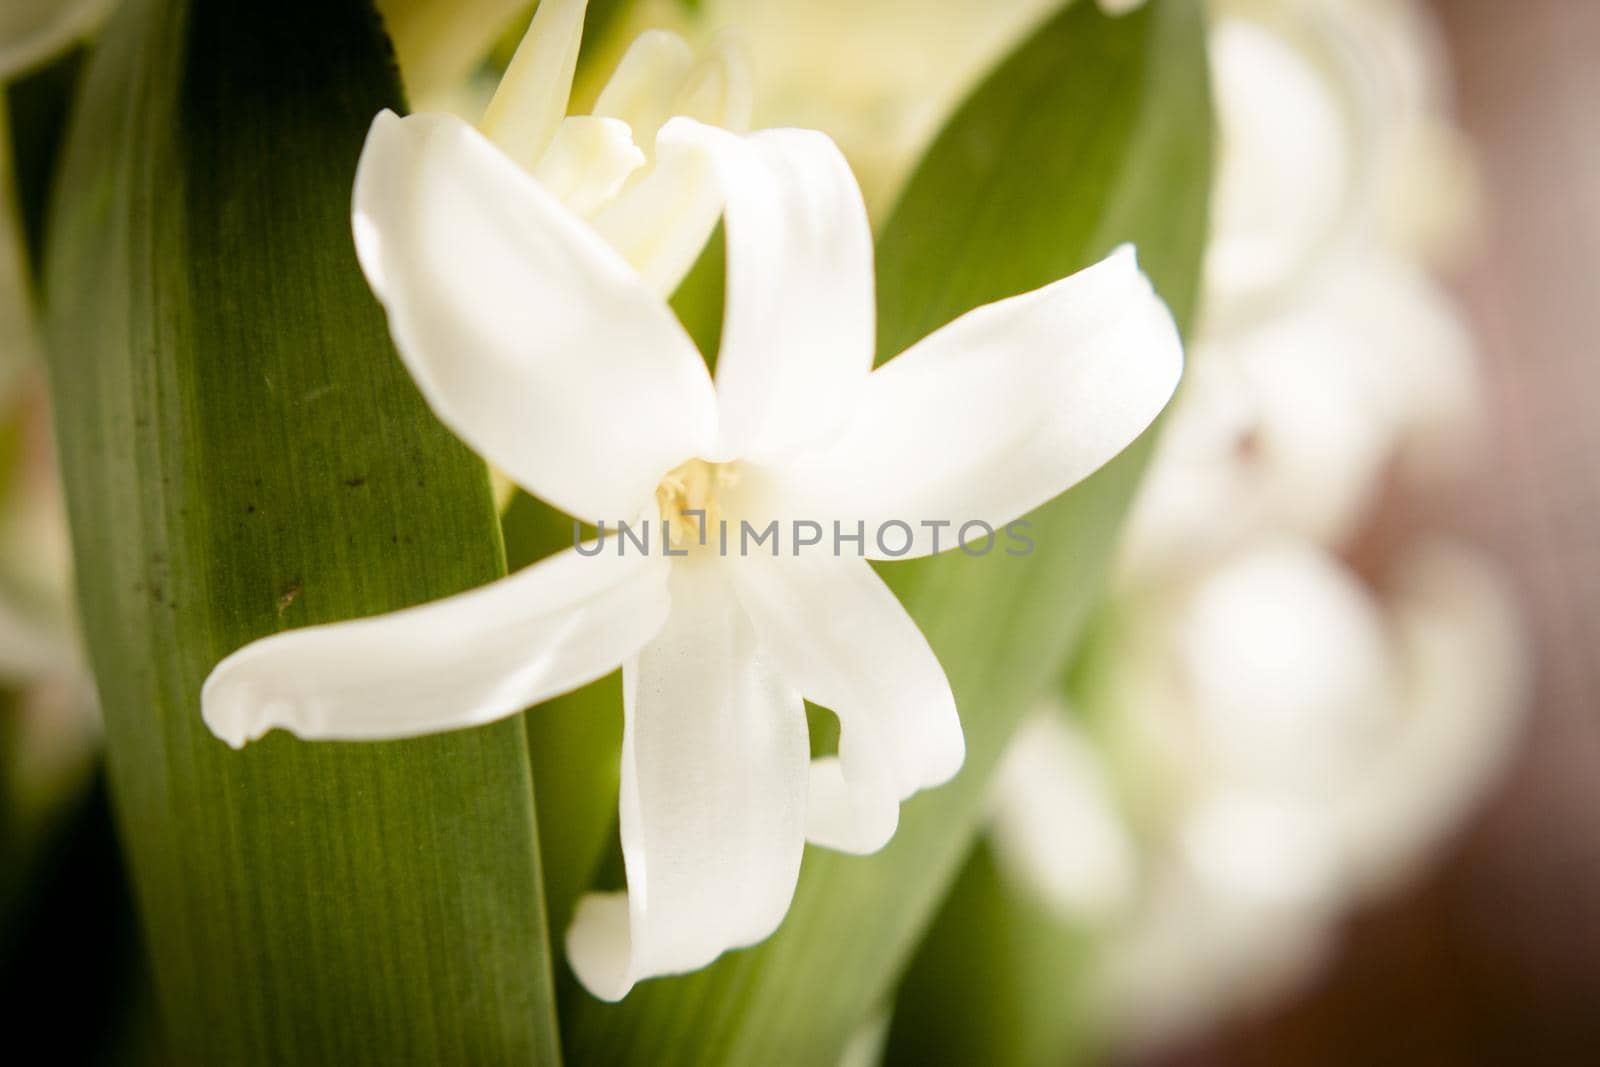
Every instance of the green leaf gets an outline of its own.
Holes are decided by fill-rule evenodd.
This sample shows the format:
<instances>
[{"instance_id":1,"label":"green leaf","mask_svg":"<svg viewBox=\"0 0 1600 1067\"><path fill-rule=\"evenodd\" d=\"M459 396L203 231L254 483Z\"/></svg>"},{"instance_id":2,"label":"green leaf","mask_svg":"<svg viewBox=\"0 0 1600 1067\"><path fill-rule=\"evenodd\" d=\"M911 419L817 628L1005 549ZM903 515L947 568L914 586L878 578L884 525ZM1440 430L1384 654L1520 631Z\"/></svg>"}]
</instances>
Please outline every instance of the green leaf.
<instances>
[{"instance_id":1,"label":"green leaf","mask_svg":"<svg viewBox=\"0 0 1600 1067\"><path fill-rule=\"evenodd\" d=\"M323 0L130 0L105 31L77 105L48 237L47 301L52 380L88 643L104 706L114 798L175 1062L202 1064L526 1064L558 1061L529 765L521 720L413 742L311 745L277 733L237 754L211 736L200 719L199 687L215 661L244 642L272 631L397 608L480 584L503 573L502 549L485 470L428 412L391 348L383 317L359 274L350 237L349 196L357 156L373 113L401 101L387 46L369 4Z\"/></svg>"},{"instance_id":2,"label":"green leaf","mask_svg":"<svg viewBox=\"0 0 1600 1067\"><path fill-rule=\"evenodd\" d=\"M866 1015L883 1003L970 848L982 813L988 777L1033 694L1059 672L1098 593L1120 522L1149 451L1149 435L1103 471L1032 516L1037 550L1026 558L948 556L887 566L883 572L930 640L954 685L969 744L966 766L954 782L909 801L891 846L870 859L808 850L792 910L777 934L756 949L730 954L699 974L644 983L615 1007L582 996L561 1002L568 1055L574 1062L654 1064L831 1064ZM962 106L919 167L879 242L880 355L890 355L973 306L1049 282L1099 259L1123 240L1138 243L1142 263L1183 323L1193 309L1205 228L1211 131L1202 16L1199 0L1157 0L1138 14L1109 20L1092 3L1078 2L1045 25Z\"/></svg>"},{"instance_id":3,"label":"green leaf","mask_svg":"<svg viewBox=\"0 0 1600 1067\"><path fill-rule=\"evenodd\" d=\"M979 841L913 961L897 995L884 1060L885 1067L914 1067L935 1062L980 1063L988 1067L1059 1067L1092 1060L1093 1043L1082 990L1093 958L1089 932L1061 922L1040 899L1010 883L986 842Z\"/></svg>"}]
</instances>

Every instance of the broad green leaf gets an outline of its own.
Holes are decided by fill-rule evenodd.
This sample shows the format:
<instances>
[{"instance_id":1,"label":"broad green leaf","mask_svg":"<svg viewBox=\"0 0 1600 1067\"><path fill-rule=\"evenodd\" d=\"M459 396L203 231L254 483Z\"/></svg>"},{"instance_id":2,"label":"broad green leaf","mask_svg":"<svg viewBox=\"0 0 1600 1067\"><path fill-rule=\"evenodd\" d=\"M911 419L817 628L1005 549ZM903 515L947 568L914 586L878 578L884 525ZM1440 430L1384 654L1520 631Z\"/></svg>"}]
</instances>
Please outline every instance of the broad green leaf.
<instances>
[{"instance_id":1,"label":"broad green leaf","mask_svg":"<svg viewBox=\"0 0 1600 1067\"><path fill-rule=\"evenodd\" d=\"M391 348L383 317L356 267L348 205L356 159L373 113L400 103L398 83L371 6L351 0L129 0L106 30L79 98L47 239L48 345L86 633L105 713L114 798L175 1062L199 1064L541 1064L558 1061L529 765L521 720L439 737L387 744L308 744L279 733L236 753L208 734L199 714L199 687L215 661L248 640L273 631L396 608L480 584L503 573L502 550L485 469L430 416Z\"/></svg>"},{"instance_id":2,"label":"broad green leaf","mask_svg":"<svg viewBox=\"0 0 1600 1067\"><path fill-rule=\"evenodd\" d=\"M691 1064L831 1064L857 1025L884 1002L973 843L991 771L1032 696L1060 671L1100 588L1119 525L1150 449L1148 436L1100 473L1032 516L1037 550L1028 558L946 556L882 569L931 642L954 685L969 744L966 766L954 782L910 801L891 846L869 859L809 849L792 909L781 930L758 948L728 955L702 973L644 983L615 1007L579 995L561 1001L567 1054L576 1063ZM1157 0L1136 15L1108 20L1092 3L1078 2L1039 29L957 112L919 167L879 242L880 355L888 356L975 305L1038 286L1096 261L1124 240L1138 243L1142 263L1181 320L1187 322L1194 307L1209 189L1211 127L1201 6L1198 0Z\"/></svg>"},{"instance_id":3,"label":"broad green leaf","mask_svg":"<svg viewBox=\"0 0 1600 1067\"><path fill-rule=\"evenodd\" d=\"M1090 1060L1093 1047L1082 989L1093 957L1089 933L1061 922L1039 898L1010 883L986 843L980 841L967 861L937 919L912 962L896 998L884 1060L885 1067L918 1067L930 1063L980 1063L988 1067L1061 1067Z\"/></svg>"}]
</instances>

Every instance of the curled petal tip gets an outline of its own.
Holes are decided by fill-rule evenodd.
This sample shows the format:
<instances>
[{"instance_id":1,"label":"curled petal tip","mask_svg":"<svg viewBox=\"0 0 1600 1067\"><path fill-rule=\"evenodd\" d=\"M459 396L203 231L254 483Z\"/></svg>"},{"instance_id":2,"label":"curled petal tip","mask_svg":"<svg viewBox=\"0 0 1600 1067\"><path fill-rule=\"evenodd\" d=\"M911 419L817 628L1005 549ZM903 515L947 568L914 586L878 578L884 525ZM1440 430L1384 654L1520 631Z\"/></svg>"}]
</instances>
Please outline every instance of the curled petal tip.
<instances>
[{"instance_id":1,"label":"curled petal tip","mask_svg":"<svg viewBox=\"0 0 1600 1067\"><path fill-rule=\"evenodd\" d=\"M635 984L630 973L630 919L627 895L623 892L587 893L579 900L565 938L567 955L574 972L582 985L596 998L614 1003L623 999Z\"/></svg>"}]
</instances>

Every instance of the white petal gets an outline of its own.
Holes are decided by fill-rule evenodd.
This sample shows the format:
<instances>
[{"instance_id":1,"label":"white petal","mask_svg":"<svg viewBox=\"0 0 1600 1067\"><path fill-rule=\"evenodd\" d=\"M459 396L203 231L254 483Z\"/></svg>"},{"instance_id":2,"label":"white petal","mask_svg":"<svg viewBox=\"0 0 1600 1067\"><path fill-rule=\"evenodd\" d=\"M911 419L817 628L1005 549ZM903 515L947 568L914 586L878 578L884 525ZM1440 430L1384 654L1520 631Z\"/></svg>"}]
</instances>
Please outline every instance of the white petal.
<instances>
[{"instance_id":1,"label":"white petal","mask_svg":"<svg viewBox=\"0 0 1600 1067\"><path fill-rule=\"evenodd\" d=\"M575 116L563 121L533 173L540 183L570 210L585 217L593 214L614 198L630 175L645 163L644 153L635 145L628 125L615 119Z\"/></svg>"},{"instance_id":2,"label":"white petal","mask_svg":"<svg viewBox=\"0 0 1600 1067\"><path fill-rule=\"evenodd\" d=\"M828 435L839 425L871 367L875 331L872 239L860 191L838 147L821 132L802 130L769 130L741 137L682 117L664 126L659 141L681 140L702 145L711 153L724 192L728 255L726 308L717 376L721 432L718 455L764 458L784 454Z\"/></svg>"},{"instance_id":3,"label":"white petal","mask_svg":"<svg viewBox=\"0 0 1600 1067\"><path fill-rule=\"evenodd\" d=\"M625 723L620 810L622 843L628 886L626 904L618 893L590 897L580 902L567 938L568 956L578 977L595 996L617 1001L640 979L701 968L726 950L760 942L778 926L791 901L803 848L808 739L802 700L758 654L755 637L732 595L718 560L678 561L673 567L671 616L663 632L624 669Z\"/></svg>"},{"instance_id":4,"label":"white petal","mask_svg":"<svg viewBox=\"0 0 1600 1067\"><path fill-rule=\"evenodd\" d=\"M953 547L964 523L982 521L996 530L1066 490L1110 460L1147 428L1168 402L1182 373L1182 346L1171 316L1138 267L1132 248L1124 247L1100 264L1030 293L978 308L946 326L871 374L846 432L826 453L806 458L782 471L763 509L797 519L867 524L866 554L871 558L904 558ZM907 551L897 551L907 538L896 530L881 545L874 533L895 521L911 527ZM982 544L985 536L974 526L967 537Z\"/></svg>"},{"instance_id":5,"label":"white petal","mask_svg":"<svg viewBox=\"0 0 1600 1067\"><path fill-rule=\"evenodd\" d=\"M694 263L716 225L722 209L722 199L707 152L699 145L677 142L659 143L654 161L641 178L626 185L617 198L590 219L594 227L616 251L634 267L654 291L667 296L675 290Z\"/></svg>"},{"instance_id":6,"label":"white petal","mask_svg":"<svg viewBox=\"0 0 1600 1067\"><path fill-rule=\"evenodd\" d=\"M99 24L111 7L113 0L6 0L0 7L0 83L10 80L49 59L90 34Z\"/></svg>"},{"instance_id":7,"label":"white petal","mask_svg":"<svg viewBox=\"0 0 1600 1067\"><path fill-rule=\"evenodd\" d=\"M672 106L685 83L694 62L692 49L682 37L670 31L655 29L643 32L633 41L596 101L592 114L621 120L631 128L639 144L648 147L654 143L657 131L674 112Z\"/></svg>"},{"instance_id":8,"label":"white petal","mask_svg":"<svg viewBox=\"0 0 1600 1067\"><path fill-rule=\"evenodd\" d=\"M748 51L735 37L721 37L711 43L688 74L677 94L671 113L687 117L734 132L742 132L749 128L754 100L753 76Z\"/></svg>"},{"instance_id":9,"label":"white petal","mask_svg":"<svg viewBox=\"0 0 1600 1067\"><path fill-rule=\"evenodd\" d=\"M730 37L715 39L698 61L686 40L669 30L647 30L634 40L599 96L593 113L627 122L641 146L651 147L661 126L672 116L684 116L727 130L741 132L748 127L753 100L753 88L747 53Z\"/></svg>"},{"instance_id":10,"label":"white petal","mask_svg":"<svg viewBox=\"0 0 1600 1067\"><path fill-rule=\"evenodd\" d=\"M632 520L647 505L663 473L707 449L714 433L714 398L704 362L665 303L590 229L467 124L445 115L417 115L402 119L384 111L374 122L357 172L354 211L357 250L370 282L386 308L398 350L438 417L521 486L569 513L591 521Z\"/></svg>"},{"instance_id":11,"label":"white petal","mask_svg":"<svg viewBox=\"0 0 1600 1067\"><path fill-rule=\"evenodd\" d=\"M550 143L565 116L581 43L587 0L542 0L499 85L480 124L486 134L524 168L531 171Z\"/></svg>"},{"instance_id":12,"label":"white petal","mask_svg":"<svg viewBox=\"0 0 1600 1067\"><path fill-rule=\"evenodd\" d=\"M700 144L670 137L655 144L649 165L634 173L615 200L591 220L608 242L632 264L659 293L672 294L693 265L714 229L723 208L722 196L708 151ZM688 73L671 106L670 114L686 115L726 129L741 130L748 126L752 97L751 78L743 51L726 42L717 44ZM641 144L649 144L635 128Z\"/></svg>"},{"instance_id":13,"label":"white petal","mask_svg":"<svg viewBox=\"0 0 1600 1067\"><path fill-rule=\"evenodd\" d=\"M203 715L213 733L236 748L278 727L307 739L371 740L405 737L479 725L508 715L609 673L660 630L668 612L667 577L670 567L662 557L603 552L591 558L570 549L494 583L438 601L374 617L289 631L253 642L218 663L201 692Z\"/></svg>"},{"instance_id":14,"label":"white petal","mask_svg":"<svg viewBox=\"0 0 1600 1067\"><path fill-rule=\"evenodd\" d=\"M865 560L813 554L777 559L754 555L738 559L734 567L739 597L751 619L764 654L806 698L835 712L840 722L839 757L817 760L812 772L808 837L815 843L849 852L870 853L882 847L895 831L899 803L917 791L948 781L963 763L964 742L951 687L933 651L909 615Z\"/></svg>"}]
</instances>

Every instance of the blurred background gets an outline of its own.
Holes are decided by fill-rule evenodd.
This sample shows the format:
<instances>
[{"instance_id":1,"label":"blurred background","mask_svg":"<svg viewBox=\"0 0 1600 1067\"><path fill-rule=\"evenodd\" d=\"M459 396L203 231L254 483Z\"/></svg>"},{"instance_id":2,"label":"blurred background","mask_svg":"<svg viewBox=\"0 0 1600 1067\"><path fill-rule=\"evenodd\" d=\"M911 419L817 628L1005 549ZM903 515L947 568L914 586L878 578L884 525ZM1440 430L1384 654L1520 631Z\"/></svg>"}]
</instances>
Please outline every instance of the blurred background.
<instances>
[{"instance_id":1,"label":"blurred background","mask_svg":"<svg viewBox=\"0 0 1600 1067\"><path fill-rule=\"evenodd\" d=\"M1590 1063L1600 1043L1600 797L1600 520L1600 446L1591 407L1600 387L1594 344L1600 329L1600 156L1593 133L1600 95L1600 6L1580 0L1439 0L1433 5L1454 72L1456 119L1476 147L1484 198L1482 242L1454 280L1481 345L1494 430L1485 462L1449 498L1420 504L1400 497L1384 505L1381 538L1442 520L1470 533L1508 566L1531 635L1533 689L1528 718L1501 778L1418 882L1359 910L1340 924L1337 949L1304 989L1269 1009L1219 1025L1173 1049L1127 1060L1150 1065Z\"/></svg>"},{"instance_id":2,"label":"blurred background","mask_svg":"<svg viewBox=\"0 0 1600 1067\"><path fill-rule=\"evenodd\" d=\"M1074 1059L1131 1066L1590 1063L1600 1038L1600 556L1600 365L1590 358L1600 327L1600 5L1588 0L1215 0L1212 50L1222 144L1205 312L1186 385L1130 528L1125 558L1081 661L1020 738L995 790L993 826L911 967L897 1009L864 1032L857 1062L962 1062L963 1006L994 996L996 974L971 958L970 944L1025 936L1036 911L1066 963L1047 975L1044 1017L1081 1032ZM63 99L82 59L7 55L12 73L0 130L15 178L0 289L0 793L0 1002L11 1020L39 1018L66 1002L94 1022L55 1033L57 1062L124 1061L149 1038L148 991L98 757L92 694L71 640L66 554L26 291ZM847 41L829 32L835 2L705 0L704 4L637 3L585 57L602 76L638 24L666 22L695 40L735 25L749 35L758 125L797 123L828 129L851 155L879 224L908 165L964 89L1054 5L1025 1L874 4ZM442 34L423 0L392 0L385 9L415 104L475 113L526 17L525 3L490 3L500 21L468 42Z\"/></svg>"}]
</instances>

